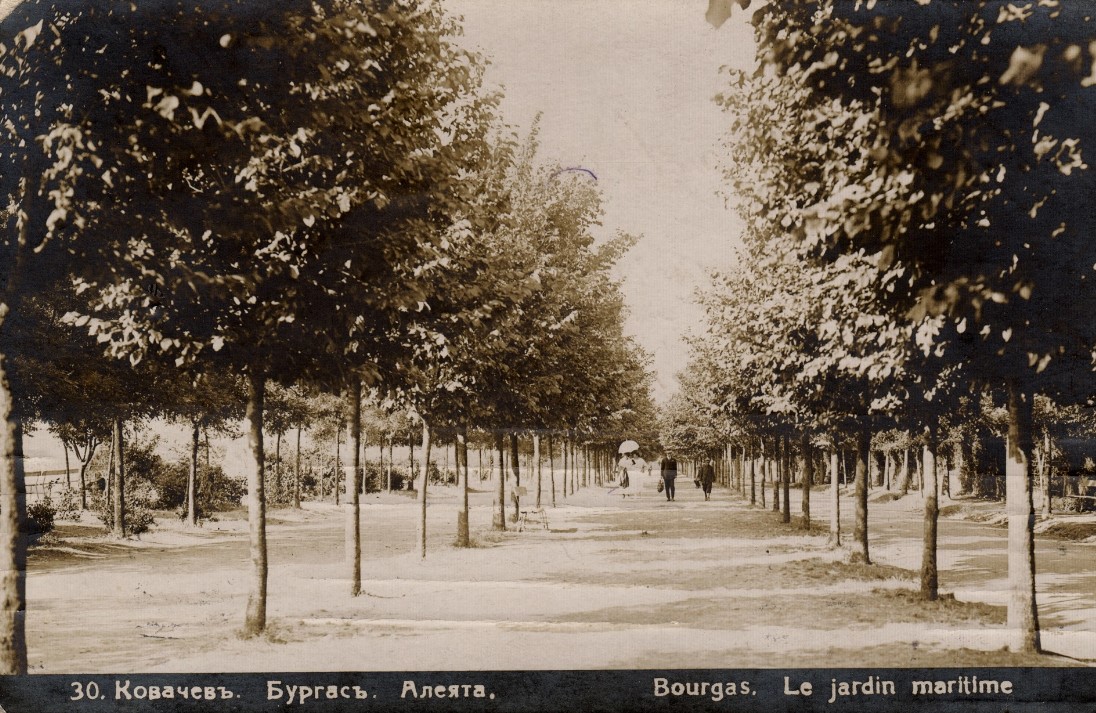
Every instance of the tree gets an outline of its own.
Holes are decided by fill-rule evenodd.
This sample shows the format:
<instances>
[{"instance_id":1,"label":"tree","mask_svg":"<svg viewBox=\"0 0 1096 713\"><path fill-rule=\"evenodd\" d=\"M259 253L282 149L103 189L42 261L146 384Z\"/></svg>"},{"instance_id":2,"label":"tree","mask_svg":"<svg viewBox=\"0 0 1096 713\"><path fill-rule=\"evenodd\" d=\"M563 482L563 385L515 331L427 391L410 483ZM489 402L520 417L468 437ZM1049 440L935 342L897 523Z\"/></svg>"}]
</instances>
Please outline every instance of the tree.
<instances>
[{"instance_id":1,"label":"tree","mask_svg":"<svg viewBox=\"0 0 1096 713\"><path fill-rule=\"evenodd\" d=\"M204 371L235 369L244 374L248 389L247 423L252 457L249 480L253 580L244 632L252 635L265 627L266 571L263 425L266 379L289 383L341 363L348 352L370 353L387 315L419 301L425 287L412 273L432 252L417 225L442 203L452 175L440 170L450 158L445 149L468 95L466 55L447 41L456 29L433 3L418 7L296 3L278 5L242 1L189 6L131 6L103 19L91 10L73 13L59 29L45 64L73 77L63 96L79 96L79 111L55 119L41 145L55 169L43 172L43 191L57 197L53 219L36 222L73 237L73 245L113 256L102 273L77 275L78 286L90 296L88 308L70 318L103 340L112 353L136 361L159 355ZM120 54L132 59L131 71L121 76L102 65ZM165 298L154 302L139 285L152 283ZM338 309L343 293L353 297L345 312Z\"/></svg>"},{"instance_id":2,"label":"tree","mask_svg":"<svg viewBox=\"0 0 1096 713\"><path fill-rule=\"evenodd\" d=\"M1006 392L1009 406L1006 484L1010 530L1010 628L1014 633L1013 649L1039 650L1034 584L1029 423L1035 391L1074 401L1088 397L1093 339L1089 329L1093 286L1082 265L1092 265L1093 249L1088 237L1091 179L1081 154L1092 137L1073 118L1091 111L1096 94L1081 76L1091 57L1092 20L1081 7L1050 2L1028 7L938 1L898 8L894 5L809 3L767 6L755 15L761 54L772 68L769 75L806 96L800 127L840 149L816 164L810 201L788 206L788 229L825 256L862 251L880 256L880 265L902 264L907 273L891 290L878 293L892 316L913 322L919 347L948 365L964 364L978 381ZM808 142L805 151L815 152L821 141ZM1022 21L1025 33L1010 32Z\"/></svg>"}]
</instances>

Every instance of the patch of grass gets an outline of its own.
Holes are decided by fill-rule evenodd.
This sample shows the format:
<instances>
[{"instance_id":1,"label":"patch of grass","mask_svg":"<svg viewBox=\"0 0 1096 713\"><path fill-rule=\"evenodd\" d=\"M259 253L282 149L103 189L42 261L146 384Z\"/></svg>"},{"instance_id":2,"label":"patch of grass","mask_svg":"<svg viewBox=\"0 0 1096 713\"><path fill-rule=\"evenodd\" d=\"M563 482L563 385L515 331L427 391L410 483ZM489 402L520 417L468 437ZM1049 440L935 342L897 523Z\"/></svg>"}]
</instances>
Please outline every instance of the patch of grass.
<instances>
[{"instance_id":1,"label":"patch of grass","mask_svg":"<svg viewBox=\"0 0 1096 713\"><path fill-rule=\"evenodd\" d=\"M963 510L962 506L953 504L945 506L939 508L939 517L954 517L962 514Z\"/></svg>"},{"instance_id":2,"label":"patch of grass","mask_svg":"<svg viewBox=\"0 0 1096 713\"><path fill-rule=\"evenodd\" d=\"M973 621L989 624L1005 624L1007 609L1003 606L998 606L977 602L964 602L956 599L953 593L941 593L936 601L930 601L922 598L920 592L910 589L873 589L872 594L885 602L901 607L899 616L903 621L910 617L914 621L940 623L956 623Z\"/></svg>"},{"instance_id":3,"label":"patch of grass","mask_svg":"<svg viewBox=\"0 0 1096 713\"><path fill-rule=\"evenodd\" d=\"M652 606L604 607L564 615L557 620L633 626L680 626L728 630L757 626L786 626L801 629L809 622L808 628L821 631L864 630L897 623L930 624L943 626L972 625L1000 625L1005 623L1005 608L978 603L960 602L948 594L932 602L921 599L919 592L911 589L872 589L872 591L814 595L806 588L803 594L777 594L759 597L717 595L693 597Z\"/></svg>"},{"instance_id":4,"label":"patch of grass","mask_svg":"<svg viewBox=\"0 0 1096 713\"><path fill-rule=\"evenodd\" d=\"M886 564L866 564L861 561L828 561L820 559L813 559L795 563L795 574L811 583L826 582L830 583L845 580L881 581L890 579L913 580L918 576L914 571Z\"/></svg>"},{"instance_id":5,"label":"patch of grass","mask_svg":"<svg viewBox=\"0 0 1096 713\"><path fill-rule=\"evenodd\" d=\"M1060 522L1049 525L1041 534L1057 539L1071 541L1081 541L1096 536L1096 520L1089 522Z\"/></svg>"}]
</instances>

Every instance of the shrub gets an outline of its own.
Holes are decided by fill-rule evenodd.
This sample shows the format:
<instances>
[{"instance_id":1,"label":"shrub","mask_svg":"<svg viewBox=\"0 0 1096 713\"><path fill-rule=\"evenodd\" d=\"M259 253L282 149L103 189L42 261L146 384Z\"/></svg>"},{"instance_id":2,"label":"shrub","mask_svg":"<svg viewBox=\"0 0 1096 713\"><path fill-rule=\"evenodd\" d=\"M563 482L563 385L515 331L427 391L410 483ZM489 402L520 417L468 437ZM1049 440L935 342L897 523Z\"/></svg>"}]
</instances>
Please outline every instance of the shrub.
<instances>
[{"instance_id":1,"label":"shrub","mask_svg":"<svg viewBox=\"0 0 1096 713\"><path fill-rule=\"evenodd\" d=\"M56 511L51 499L48 495L27 507L27 516L23 530L29 534L42 534L50 532L53 528Z\"/></svg>"},{"instance_id":2,"label":"shrub","mask_svg":"<svg viewBox=\"0 0 1096 713\"><path fill-rule=\"evenodd\" d=\"M371 461L366 464L365 487L367 492L380 492L388 489L388 467L377 462ZM409 477L405 468L395 466L392 470L392 490L396 491L407 489L408 484L413 483L413 477Z\"/></svg>"},{"instance_id":3,"label":"shrub","mask_svg":"<svg viewBox=\"0 0 1096 713\"><path fill-rule=\"evenodd\" d=\"M242 499L246 493L246 484L242 479L232 478L225 473L222 467L218 465L199 475L198 492L198 500L199 510L203 512L212 512L230 510L240 507Z\"/></svg>"},{"instance_id":4,"label":"shrub","mask_svg":"<svg viewBox=\"0 0 1096 713\"><path fill-rule=\"evenodd\" d=\"M125 494L125 517L126 529L129 534L140 534L148 531L154 520L151 510L151 504L156 495L150 483L131 483ZM113 501L102 496L98 495L93 502L93 508L101 521L108 530L113 530L114 520Z\"/></svg>"},{"instance_id":5,"label":"shrub","mask_svg":"<svg viewBox=\"0 0 1096 713\"><path fill-rule=\"evenodd\" d=\"M56 508L56 518L64 520L79 520L80 516L80 503L78 495L79 490L69 487L63 487L60 492Z\"/></svg>"}]
</instances>

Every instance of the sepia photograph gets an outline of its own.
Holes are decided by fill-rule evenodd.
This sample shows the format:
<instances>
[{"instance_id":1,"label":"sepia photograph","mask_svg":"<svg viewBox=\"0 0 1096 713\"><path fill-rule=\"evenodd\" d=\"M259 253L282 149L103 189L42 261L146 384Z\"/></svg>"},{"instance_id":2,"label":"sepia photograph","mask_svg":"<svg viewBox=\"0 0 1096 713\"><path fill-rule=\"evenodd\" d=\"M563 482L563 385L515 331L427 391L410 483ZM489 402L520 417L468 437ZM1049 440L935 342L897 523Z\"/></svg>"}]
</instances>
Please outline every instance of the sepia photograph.
<instances>
[{"instance_id":1,"label":"sepia photograph","mask_svg":"<svg viewBox=\"0 0 1096 713\"><path fill-rule=\"evenodd\" d=\"M1096 186L1096 2L1069 0L0 0L0 712L208 710L729 711L1093 711L1096 696Z\"/></svg>"}]
</instances>

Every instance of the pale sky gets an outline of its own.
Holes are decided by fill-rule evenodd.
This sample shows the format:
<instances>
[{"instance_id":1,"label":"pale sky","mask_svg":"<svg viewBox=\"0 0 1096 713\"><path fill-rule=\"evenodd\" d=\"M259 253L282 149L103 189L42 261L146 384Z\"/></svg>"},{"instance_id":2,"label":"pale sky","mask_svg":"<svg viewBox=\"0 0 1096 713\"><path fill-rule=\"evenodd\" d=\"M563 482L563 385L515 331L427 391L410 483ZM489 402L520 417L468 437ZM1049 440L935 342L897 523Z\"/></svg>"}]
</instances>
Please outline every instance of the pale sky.
<instances>
[{"instance_id":1,"label":"pale sky","mask_svg":"<svg viewBox=\"0 0 1096 713\"><path fill-rule=\"evenodd\" d=\"M727 85L720 66L752 67L753 37L747 14L739 11L718 31L704 21L707 0L446 0L445 7L455 15L464 15L465 40L492 60L487 82L504 85L503 115L523 136L537 111L542 111L542 158L568 166L582 166L596 173L605 198L604 230L640 234L644 237L619 266L631 314L625 329L655 356L656 398L665 399L676 387L675 374L683 368L688 352L681 336L701 318L692 298L695 287L705 281L706 268L732 265L741 223L720 197L719 146L727 119L711 99Z\"/></svg>"}]
</instances>

